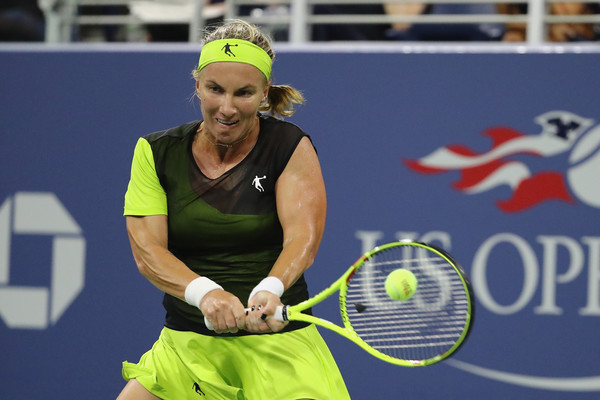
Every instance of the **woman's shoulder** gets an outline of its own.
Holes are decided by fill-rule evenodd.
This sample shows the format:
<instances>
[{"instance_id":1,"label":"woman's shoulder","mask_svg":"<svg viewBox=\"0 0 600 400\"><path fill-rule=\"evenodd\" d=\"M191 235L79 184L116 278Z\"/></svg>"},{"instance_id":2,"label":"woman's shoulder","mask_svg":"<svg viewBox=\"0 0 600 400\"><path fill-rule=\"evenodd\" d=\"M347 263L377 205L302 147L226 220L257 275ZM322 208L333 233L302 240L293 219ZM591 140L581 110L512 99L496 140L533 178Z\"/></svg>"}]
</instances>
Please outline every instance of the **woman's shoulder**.
<instances>
[{"instance_id":1,"label":"woman's shoulder","mask_svg":"<svg viewBox=\"0 0 600 400\"><path fill-rule=\"evenodd\" d=\"M283 120L278 119L268 115L260 115L261 126L260 133L260 137L258 147L261 148L261 152L266 158L266 154L271 154L273 158L280 161L281 165L285 166L303 138L308 137L310 141L310 136L296 124Z\"/></svg>"},{"instance_id":2,"label":"woman's shoulder","mask_svg":"<svg viewBox=\"0 0 600 400\"><path fill-rule=\"evenodd\" d=\"M301 138L308 135L304 130L297 125L291 122L275 118L269 115L262 114L258 117L260 117L261 130L261 134L277 136L282 138L287 137Z\"/></svg>"},{"instance_id":3,"label":"woman's shoulder","mask_svg":"<svg viewBox=\"0 0 600 400\"><path fill-rule=\"evenodd\" d=\"M144 136L143 137L151 144L163 140L169 140L182 141L193 136L197 129L201 121L197 120L189 122L177 126L162 130L153 132Z\"/></svg>"}]
</instances>

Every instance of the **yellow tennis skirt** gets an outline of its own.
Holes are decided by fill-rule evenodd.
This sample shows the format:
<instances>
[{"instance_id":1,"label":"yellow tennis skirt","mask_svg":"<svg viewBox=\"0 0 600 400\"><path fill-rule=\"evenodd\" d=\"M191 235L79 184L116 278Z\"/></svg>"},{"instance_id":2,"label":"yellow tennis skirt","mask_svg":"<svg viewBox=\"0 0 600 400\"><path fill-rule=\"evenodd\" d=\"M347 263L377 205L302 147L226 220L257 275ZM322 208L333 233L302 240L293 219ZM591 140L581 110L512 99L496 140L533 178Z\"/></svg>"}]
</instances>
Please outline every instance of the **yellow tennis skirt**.
<instances>
[{"instance_id":1,"label":"yellow tennis skirt","mask_svg":"<svg viewBox=\"0 0 600 400\"><path fill-rule=\"evenodd\" d=\"M135 379L148 390L159 398L169 400L290 400L301 399L332 400L350 399L341 374L326 344L313 324L308 327L285 333L230 337L208 336L164 328L151 350L145 353L137 364L123 362L123 376L126 380Z\"/></svg>"}]
</instances>

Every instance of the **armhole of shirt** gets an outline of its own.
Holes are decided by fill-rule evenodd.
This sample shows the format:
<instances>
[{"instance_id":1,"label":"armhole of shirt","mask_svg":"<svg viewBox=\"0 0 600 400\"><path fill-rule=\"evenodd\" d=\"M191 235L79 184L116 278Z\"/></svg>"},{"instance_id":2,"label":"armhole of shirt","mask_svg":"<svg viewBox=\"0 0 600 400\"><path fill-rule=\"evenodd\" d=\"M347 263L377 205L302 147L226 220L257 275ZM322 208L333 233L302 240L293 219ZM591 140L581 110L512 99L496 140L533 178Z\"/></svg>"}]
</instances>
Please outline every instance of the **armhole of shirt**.
<instances>
[{"instance_id":1,"label":"armhole of shirt","mask_svg":"<svg viewBox=\"0 0 600 400\"><path fill-rule=\"evenodd\" d=\"M265 119L264 125L261 125L261 129L265 128L268 129L270 134L278 138L275 142L279 142L275 144L278 148L272 153L276 161L275 164L277 179L279 178L289 163L293 155L303 138L307 136L314 149L314 145L310 136L295 124L270 117ZM285 133L285 135L281 135L280 133ZM280 149L283 148L283 153ZM283 132L278 131L283 130Z\"/></svg>"},{"instance_id":2,"label":"armhole of shirt","mask_svg":"<svg viewBox=\"0 0 600 400\"><path fill-rule=\"evenodd\" d=\"M131 169L131 176L125 196L124 216L168 215L166 194L160 183L156 170L152 149L148 141L144 138L140 138L137 143L135 149Z\"/></svg>"}]
</instances>

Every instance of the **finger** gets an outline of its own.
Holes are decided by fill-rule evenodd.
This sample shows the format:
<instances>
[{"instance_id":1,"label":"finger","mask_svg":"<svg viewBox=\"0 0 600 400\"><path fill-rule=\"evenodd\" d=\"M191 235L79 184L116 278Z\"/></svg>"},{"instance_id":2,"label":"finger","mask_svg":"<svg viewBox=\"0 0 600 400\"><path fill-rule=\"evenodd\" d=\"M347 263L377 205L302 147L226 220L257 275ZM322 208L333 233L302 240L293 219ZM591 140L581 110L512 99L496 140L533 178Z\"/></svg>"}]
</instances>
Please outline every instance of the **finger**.
<instances>
[{"instance_id":1,"label":"finger","mask_svg":"<svg viewBox=\"0 0 600 400\"><path fill-rule=\"evenodd\" d=\"M245 330L250 332L261 333L268 332L271 330L266 323L261 318L262 313L257 310L254 312L250 312L246 318L246 326Z\"/></svg>"},{"instance_id":2,"label":"finger","mask_svg":"<svg viewBox=\"0 0 600 400\"><path fill-rule=\"evenodd\" d=\"M289 321L282 322L273 317L273 315L268 315L265 321L269 328L272 332L277 332L281 330L287 325L288 325Z\"/></svg>"},{"instance_id":3,"label":"finger","mask_svg":"<svg viewBox=\"0 0 600 400\"><path fill-rule=\"evenodd\" d=\"M236 327L239 329L245 329L246 325L246 317L247 313L245 310L244 313L242 313L236 316Z\"/></svg>"},{"instance_id":4,"label":"finger","mask_svg":"<svg viewBox=\"0 0 600 400\"><path fill-rule=\"evenodd\" d=\"M281 330L286 326L288 322L282 322L278 321L274 318L269 318L265 321L269 328L271 332L277 332Z\"/></svg>"},{"instance_id":5,"label":"finger","mask_svg":"<svg viewBox=\"0 0 600 400\"><path fill-rule=\"evenodd\" d=\"M252 326L255 329L262 325L264 320L260 318L262 318L263 313L256 308L254 312L250 312L246 318L246 320L247 324Z\"/></svg>"},{"instance_id":6,"label":"finger","mask_svg":"<svg viewBox=\"0 0 600 400\"><path fill-rule=\"evenodd\" d=\"M220 333L234 333L238 331L237 324L233 318L225 318L223 324L219 325L218 329L215 329L215 332Z\"/></svg>"}]
</instances>

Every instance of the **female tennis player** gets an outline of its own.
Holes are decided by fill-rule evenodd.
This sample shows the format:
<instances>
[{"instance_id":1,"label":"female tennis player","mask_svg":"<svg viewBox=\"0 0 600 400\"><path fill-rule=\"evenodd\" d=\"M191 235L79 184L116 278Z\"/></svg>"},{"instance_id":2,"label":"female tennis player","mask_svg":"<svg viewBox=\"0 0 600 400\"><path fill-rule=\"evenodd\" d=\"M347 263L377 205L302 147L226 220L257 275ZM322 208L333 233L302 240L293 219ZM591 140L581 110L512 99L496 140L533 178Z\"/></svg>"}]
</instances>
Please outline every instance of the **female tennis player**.
<instances>
[{"instance_id":1,"label":"female tennis player","mask_svg":"<svg viewBox=\"0 0 600 400\"><path fill-rule=\"evenodd\" d=\"M328 348L314 326L297 322L283 323L268 317L282 304L295 304L308 298L307 285L302 273L312 264L322 237L326 212L326 196L318 158L309 137L297 126L275 117L293 115L295 105L305 101L300 92L287 85L271 85L271 69L274 55L268 38L253 25L235 19L213 29L204 38L198 67L194 74L203 119L141 137L135 147L129 184L125 197L125 216L134 259L142 275L165 293L166 322L156 343L137 363L123 362L123 376L128 382L118 399L235 399L261 400L326 399L350 399L338 368Z\"/></svg>"}]
</instances>

